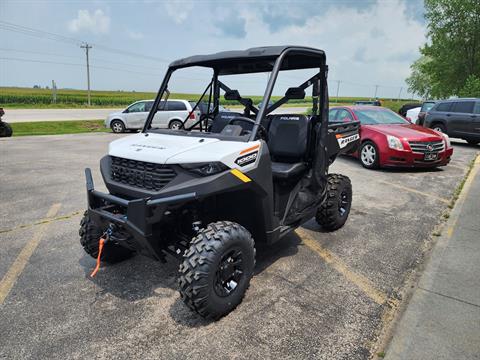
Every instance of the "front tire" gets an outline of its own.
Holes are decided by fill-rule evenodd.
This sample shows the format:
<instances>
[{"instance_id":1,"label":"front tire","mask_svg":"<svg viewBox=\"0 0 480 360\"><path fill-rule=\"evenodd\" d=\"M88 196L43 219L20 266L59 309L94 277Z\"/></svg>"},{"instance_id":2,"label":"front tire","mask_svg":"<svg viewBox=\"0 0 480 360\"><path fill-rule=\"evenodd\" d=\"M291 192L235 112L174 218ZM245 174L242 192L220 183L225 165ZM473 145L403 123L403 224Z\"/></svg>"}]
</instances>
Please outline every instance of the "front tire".
<instances>
[{"instance_id":1,"label":"front tire","mask_svg":"<svg viewBox=\"0 0 480 360\"><path fill-rule=\"evenodd\" d=\"M126 128L124 124L121 120L113 120L110 125L111 128L114 133L124 133L126 130Z\"/></svg>"},{"instance_id":2,"label":"front tire","mask_svg":"<svg viewBox=\"0 0 480 360\"><path fill-rule=\"evenodd\" d=\"M338 174L329 174L328 179L326 197L323 203L322 203L317 211L315 218L318 224L328 231L333 231L343 227L348 217L351 208L352 198L352 187L350 179L346 176Z\"/></svg>"},{"instance_id":3,"label":"front tire","mask_svg":"<svg viewBox=\"0 0 480 360\"><path fill-rule=\"evenodd\" d=\"M442 133L446 133L446 129L444 125L442 124L438 123L433 125L432 126L431 128L436 131Z\"/></svg>"},{"instance_id":4,"label":"front tire","mask_svg":"<svg viewBox=\"0 0 480 360\"><path fill-rule=\"evenodd\" d=\"M105 230L101 228L89 218L87 210L80 223L79 236L80 234L80 242L85 252L93 258L98 258L99 240ZM134 252L110 241L105 244L101 257L101 261L109 263L114 263L122 261L132 256Z\"/></svg>"},{"instance_id":5,"label":"front tire","mask_svg":"<svg viewBox=\"0 0 480 360\"><path fill-rule=\"evenodd\" d=\"M184 254L184 260L179 269L180 274L179 281L179 291L182 299L189 308L204 318L216 320L232 311L242 300L252 277L255 264L255 250L253 238L247 230L237 223L226 221L221 221L209 224L206 228L200 230L197 236L192 239L190 247Z\"/></svg>"},{"instance_id":6,"label":"front tire","mask_svg":"<svg viewBox=\"0 0 480 360\"><path fill-rule=\"evenodd\" d=\"M0 137L11 137L13 133L13 131L11 125L5 122L0 122Z\"/></svg>"},{"instance_id":7,"label":"front tire","mask_svg":"<svg viewBox=\"0 0 480 360\"><path fill-rule=\"evenodd\" d=\"M362 165L366 168L371 169L375 169L379 167L379 152L377 147L373 142L369 141L366 141L361 145L360 150L360 161Z\"/></svg>"}]
</instances>

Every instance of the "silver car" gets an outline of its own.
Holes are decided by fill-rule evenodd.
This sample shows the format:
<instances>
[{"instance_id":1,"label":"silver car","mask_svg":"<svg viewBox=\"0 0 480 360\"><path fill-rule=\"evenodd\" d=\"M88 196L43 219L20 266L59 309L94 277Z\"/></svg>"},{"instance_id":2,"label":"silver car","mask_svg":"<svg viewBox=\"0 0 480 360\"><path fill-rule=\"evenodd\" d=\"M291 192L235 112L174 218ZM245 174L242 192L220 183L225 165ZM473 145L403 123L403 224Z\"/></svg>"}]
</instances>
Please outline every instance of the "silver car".
<instances>
[{"instance_id":1,"label":"silver car","mask_svg":"<svg viewBox=\"0 0 480 360\"><path fill-rule=\"evenodd\" d=\"M190 126L200 119L200 110L195 110L189 117L192 107L189 101L177 99L168 99L166 104L162 100L159 106L159 111L156 113L152 123L152 127L160 128L181 129L183 121L189 116L184 126ZM112 129L113 132L120 133L131 130L137 130L142 129L153 104L154 100L142 100L133 103L122 111L110 114L105 121L105 126Z\"/></svg>"}]
</instances>

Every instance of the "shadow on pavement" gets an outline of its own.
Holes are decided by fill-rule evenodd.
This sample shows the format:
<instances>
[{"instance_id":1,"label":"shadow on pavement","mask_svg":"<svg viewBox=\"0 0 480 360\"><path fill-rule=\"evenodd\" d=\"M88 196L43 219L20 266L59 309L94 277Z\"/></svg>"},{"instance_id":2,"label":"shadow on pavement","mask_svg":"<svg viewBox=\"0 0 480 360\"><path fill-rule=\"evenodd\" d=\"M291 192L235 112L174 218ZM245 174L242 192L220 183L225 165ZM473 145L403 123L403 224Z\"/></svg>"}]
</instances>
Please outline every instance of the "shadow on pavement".
<instances>
[{"instance_id":1,"label":"shadow on pavement","mask_svg":"<svg viewBox=\"0 0 480 360\"><path fill-rule=\"evenodd\" d=\"M409 167L387 167L379 169L367 169L362 166L359 160L351 156L344 155L340 158L358 169L361 169L367 172L372 172L373 175L375 172L390 173L416 173L437 172L441 172L443 171L442 167L419 167L415 168Z\"/></svg>"},{"instance_id":2,"label":"shadow on pavement","mask_svg":"<svg viewBox=\"0 0 480 360\"><path fill-rule=\"evenodd\" d=\"M259 244L256 245L256 266L254 272L255 277L281 258L292 256L298 252L298 246L302 241L296 233L290 233L274 245L270 246ZM189 310L183 303L183 301L178 297L170 309L170 314L174 320L181 325L194 328L204 326L212 323L212 321L203 319L198 315Z\"/></svg>"},{"instance_id":3,"label":"shadow on pavement","mask_svg":"<svg viewBox=\"0 0 480 360\"><path fill-rule=\"evenodd\" d=\"M138 255L117 264L102 264L101 269L95 277L91 279L90 274L95 265L95 260L85 254L79 261L85 273L85 278L92 282L99 288L98 295L108 293L123 300L134 302L143 299L162 296L172 297L171 291L162 291L162 289L178 291L177 280L179 261L173 257L167 256L167 262L165 263L155 261L143 256ZM254 276L259 274L281 258L295 255L298 251L298 246L302 241L297 234L293 232L271 246L256 244L256 266L254 272ZM173 320L179 324L190 327L201 327L212 323L202 318L188 309L177 294L176 298L169 311Z\"/></svg>"},{"instance_id":4,"label":"shadow on pavement","mask_svg":"<svg viewBox=\"0 0 480 360\"><path fill-rule=\"evenodd\" d=\"M137 255L120 263L114 264L108 264L102 263L100 270L94 278L89 277L95 265L95 260L85 254L79 261L85 273L85 278L101 288L102 292L109 293L116 297L133 302L153 296L158 296L158 291L155 291L160 287L176 289L176 276L178 268L178 261L171 257L167 263L163 263L155 261L146 257Z\"/></svg>"}]
</instances>

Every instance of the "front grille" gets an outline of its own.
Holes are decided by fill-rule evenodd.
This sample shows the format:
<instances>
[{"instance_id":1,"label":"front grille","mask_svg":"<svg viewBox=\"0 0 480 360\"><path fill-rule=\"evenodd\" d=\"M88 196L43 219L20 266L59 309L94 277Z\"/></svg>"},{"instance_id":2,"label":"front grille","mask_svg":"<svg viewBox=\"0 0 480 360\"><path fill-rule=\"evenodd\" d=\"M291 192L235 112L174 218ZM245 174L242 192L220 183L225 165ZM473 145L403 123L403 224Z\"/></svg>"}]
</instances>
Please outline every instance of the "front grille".
<instances>
[{"instance_id":1,"label":"front grille","mask_svg":"<svg viewBox=\"0 0 480 360\"><path fill-rule=\"evenodd\" d=\"M432 152L441 152L444 150L445 146L444 141L425 142L417 141L409 141L410 148L411 148L413 152L420 153L425 154L423 153Z\"/></svg>"},{"instance_id":2,"label":"front grille","mask_svg":"<svg viewBox=\"0 0 480 360\"><path fill-rule=\"evenodd\" d=\"M157 191L161 189L177 176L175 172L169 165L163 165L121 158L112 156L111 175L112 180L125 184L148 190Z\"/></svg>"}]
</instances>

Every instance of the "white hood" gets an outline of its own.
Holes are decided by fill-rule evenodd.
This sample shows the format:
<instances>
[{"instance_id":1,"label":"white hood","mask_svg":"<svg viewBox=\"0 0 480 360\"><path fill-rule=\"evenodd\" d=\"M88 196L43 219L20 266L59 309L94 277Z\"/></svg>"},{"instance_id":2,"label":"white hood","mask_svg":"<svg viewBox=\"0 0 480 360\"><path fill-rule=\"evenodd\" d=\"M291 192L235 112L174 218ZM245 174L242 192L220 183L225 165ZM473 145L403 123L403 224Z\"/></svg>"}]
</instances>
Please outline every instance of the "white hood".
<instances>
[{"instance_id":1,"label":"white hood","mask_svg":"<svg viewBox=\"0 0 480 360\"><path fill-rule=\"evenodd\" d=\"M128 159L161 164L166 163L169 158L194 149L206 146L213 143L221 141L217 139L196 137L159 134L149 133L147 137L143 132L116 140L110 143L109 148L109 155Z\"/></svg>"}]
</instances>

